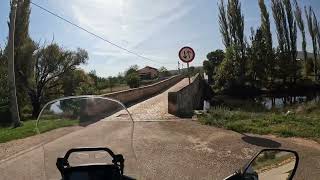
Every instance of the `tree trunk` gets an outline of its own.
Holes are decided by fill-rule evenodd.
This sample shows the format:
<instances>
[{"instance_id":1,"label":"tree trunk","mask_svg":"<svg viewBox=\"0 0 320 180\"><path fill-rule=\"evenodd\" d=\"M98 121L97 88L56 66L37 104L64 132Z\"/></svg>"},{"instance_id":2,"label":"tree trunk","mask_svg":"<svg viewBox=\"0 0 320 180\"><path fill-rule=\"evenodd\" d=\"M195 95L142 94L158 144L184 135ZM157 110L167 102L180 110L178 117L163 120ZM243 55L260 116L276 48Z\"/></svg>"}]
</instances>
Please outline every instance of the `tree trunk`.
<instances>
[{"instance_id":1,"label":"tree trunk","mask_svg":"<svg viewBox=\"0 0 320 180\"><path fill-rule=\"evenodd\" d=\"M213 79L213 73L209 72L208 73L208 83L210 86L213 82L212 83Z\"/></svg>"},{"instance_id":2,"label":"tree trunk","mask_svg":"<svg viewBox=\"0 0 320 180\"><path fill-rule=\"evenodd\" d=\"M41 105L39 101L37 100L36 100L32 102L33 109L32 110L32 118L37 118L39 114L41 109L40 108Z\"/></svg>"},{"instance_id":3,"label":"tree trunk","mask_svg":"<svg viewBox=\"0 0 320 180\"><path fill-rule=\"evenodd\" d=\"M317 76L318 72L317 71L317 53L314 49L314 76L315 74L314 80L317 81L318 77Z\"/></svg>"},{"instance_id":4,"label":"tree trunk","mask_svg":"<svg viewBox=\"0 0 320 180\"><path fill-rule=\"evenodd\" d=\"M10 95L9 94L10 104L11 119L12 121L13 127L17 127L21 126L21 123L19 114L19 110L17 101L17 97L15 79L14 59L14 36L15 28L16 8L16 3L14 0L11 5L10 24L9 34L8 51L8 79Z\"/></svg>"}]
</instances>

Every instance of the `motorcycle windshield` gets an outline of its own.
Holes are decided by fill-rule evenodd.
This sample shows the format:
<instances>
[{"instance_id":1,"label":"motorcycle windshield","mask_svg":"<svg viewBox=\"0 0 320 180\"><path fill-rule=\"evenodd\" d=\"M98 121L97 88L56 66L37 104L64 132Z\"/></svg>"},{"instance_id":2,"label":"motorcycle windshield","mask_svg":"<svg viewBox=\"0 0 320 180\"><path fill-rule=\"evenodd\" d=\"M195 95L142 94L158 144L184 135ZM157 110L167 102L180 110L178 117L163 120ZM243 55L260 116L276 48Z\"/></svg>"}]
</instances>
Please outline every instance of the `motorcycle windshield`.
<instances>
[{"instance_id":1,"label":"motorcycle windshield","mask_svg":"<svg viewBox=\"0 0 320 180\"><path fill-rule=\"evenodd\" d=\"M36 124L36 129L39 133L43 134L47 133L49 136L53 134L54 138L42 145L44 157L44 166L46 179L61 179L62 176L56 165L57 159L64 157L68 150L75 148L94 147L107 148L111 150L115 155L120 154L124 156L124 169L123 174L134 179L139 179L139 165L135 154L133 145L134 135L134 122L129 112L123 104L118 101L112 99L96 96L79 96L75 97L69 97L55 100L47 103L41 111ZM68 162L71 168L73 167L96 164L112 164L112 157L105 151L89 151L75 152L69 155Z\"/></svg>"}]
</instances>

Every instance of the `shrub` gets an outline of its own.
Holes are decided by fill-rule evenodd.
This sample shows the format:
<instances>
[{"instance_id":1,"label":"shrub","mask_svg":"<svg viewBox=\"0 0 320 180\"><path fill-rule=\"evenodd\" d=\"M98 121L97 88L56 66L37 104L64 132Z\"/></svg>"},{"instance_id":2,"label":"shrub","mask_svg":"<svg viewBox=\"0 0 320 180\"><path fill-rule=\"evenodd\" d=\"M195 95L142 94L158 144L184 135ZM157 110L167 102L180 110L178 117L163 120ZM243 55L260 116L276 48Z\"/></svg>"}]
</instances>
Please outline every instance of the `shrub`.
<instances>
[{"instance_id":1,"label":"shrub","mask_svg":"<svg viewBox=\"0 0 320 180\"><path fill-rule=\"evenodd\" d=\"M140 83L140 75L139 77L138 73L133 72L135 73L131 73L126 76L126 81L129 87L131 88L135 88L139 87Z\"/></svg>"}]
</instances>

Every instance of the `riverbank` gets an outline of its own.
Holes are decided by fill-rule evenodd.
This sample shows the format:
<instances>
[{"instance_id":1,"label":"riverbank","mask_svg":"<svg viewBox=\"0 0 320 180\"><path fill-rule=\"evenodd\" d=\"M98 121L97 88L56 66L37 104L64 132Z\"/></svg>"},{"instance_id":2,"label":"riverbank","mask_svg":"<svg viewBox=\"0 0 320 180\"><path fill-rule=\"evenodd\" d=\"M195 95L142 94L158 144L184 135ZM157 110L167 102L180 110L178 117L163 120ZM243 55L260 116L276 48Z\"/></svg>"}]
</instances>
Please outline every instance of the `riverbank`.
<instances>
[{"instance_id":1,"label":"riverbank","mask_svg":"<svg viewBox=\"0 0 320 180\"><path fill-rule=\"evenodd\" d=\"M238 101L230 102L229 100L228 104L213 107L207 114L199 115L198 119L204 124L232 130L241 133L249 133L265 135L266 134L271 134L283 137L299 137L312 139L320 143L320 106L319 102L313 101L297 104L279 109L268 109L263 106L256 103L245 101Z\"/></svg>"}]
</instances>

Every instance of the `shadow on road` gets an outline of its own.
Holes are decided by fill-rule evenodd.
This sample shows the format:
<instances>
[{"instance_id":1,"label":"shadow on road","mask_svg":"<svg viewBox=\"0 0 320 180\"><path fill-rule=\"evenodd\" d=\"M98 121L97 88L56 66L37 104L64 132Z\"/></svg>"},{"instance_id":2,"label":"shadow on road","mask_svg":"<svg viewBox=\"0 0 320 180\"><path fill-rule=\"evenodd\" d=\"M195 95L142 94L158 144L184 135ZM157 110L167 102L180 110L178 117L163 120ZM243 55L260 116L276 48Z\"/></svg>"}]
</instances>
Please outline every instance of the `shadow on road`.
<instances>
[{"instance_id":1,"label":"shadow on road","mask_svg":"<svg viewBox=\"0 0 320 180\"><path fill-rule=\"evenodd\" d=\"M243 134L242 140L246 142L247 143L258 146L268 148L279 148L281 145L281 143L268 139L259 137L248 136Z\"/></svg>"}]
</instances>

